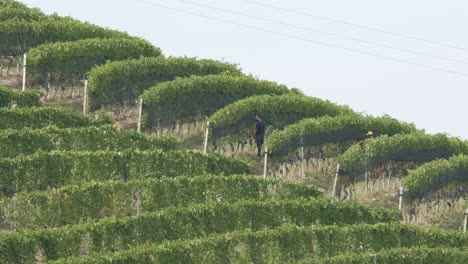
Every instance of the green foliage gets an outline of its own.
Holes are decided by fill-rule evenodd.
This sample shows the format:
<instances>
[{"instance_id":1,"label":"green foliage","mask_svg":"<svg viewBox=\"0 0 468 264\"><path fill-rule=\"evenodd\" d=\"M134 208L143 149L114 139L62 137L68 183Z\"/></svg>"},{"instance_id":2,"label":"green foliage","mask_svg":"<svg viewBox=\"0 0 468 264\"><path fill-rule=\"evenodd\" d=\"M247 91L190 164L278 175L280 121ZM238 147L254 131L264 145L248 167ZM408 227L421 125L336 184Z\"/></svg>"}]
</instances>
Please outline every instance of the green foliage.
<instances>
[{"instance_id":1,"label":"green foliage","mask_svg":"<svg viewBox=\"0 0 468 264\"><path fill-rule=\"evenodd\" d=\"M48 126L55 126L61 128L73 128L91 126L98 126L108 124L112 121L105 117L101 117L95 118L86 116L78 112L62 110L54 108L42 107L32 107L30 108L18 108L12 109L4 108L0 108L0 129L21 129L26 127L35 128L42 128Z\"/></svg>"},{"instance_id":2,"label":"green foliage","mask_svg":"<svg viewBox=\"0 0 468 264\"><path fill-rule=\"evenodd\" d=\"M419 264L426 263L449 264L463 264L468 263L468 250L461 250L457 248L448 248L444 247L436 248L426 248L400 248L385 250L378 252L351 254L340 255L333 257L320 259L312 258L297 262L297 264L373 264L377 263L382 264Z\"/></svg>"},{"instance_id":3,"label":"green foliage","mask_svg":"<svg viewBox=\"0 0 468 264\"><path fill-rule=\"evenodd\" d=\"M292 225L285 225L275 229L253 232L248 230L216 235L201 239L173 241L160 244L146 245L123 251L113 253L107 256L102 254L81 258L62 259L54 263L95 263L99 264L110 263L114 264L153 263L289 263L305 258L334 256L346 253L360 253L392 248L425 246L429 248L440 247L454 247L462 249L468 242L468 236L460 232L448 232L435 229L427 229L414 226L391 223L371 225L365 224L358 224L344 227L334 226L321 226L299 227Z\"/></svg>"},{"instance_id":4,"label":"green foliage","mask_svg":"<svg viewBox=\"0 0 468 264\"><path fill-rule=\"evenodd\" d=\"M46 19L47 17L43 12L36 8L16 8L6 7L4 8L0 8L0 22L12 19L17 19L28 22L37 21L42 19Z\"/></svg>"},{"instance_id":5,"label":"green foliage","mask_svg":"<svg viewBox=\"0 0 468 264\"><path fill-rule=\"evenodd\" d=\"M458 182L468 182L468 155L460 155L454 156L448 159L440 159L424 164L416 169L409 172L409 175L405 179L406 196L411 199L420 198L437 191L451 183Z\"/></svg>"},{"instance_id":6,"label":"green foliage","mask_svg":"<svg viewBox=\"0 0 468 264\"><path fill-rule=\"evenodd\" d=\"M256 201L242 201L232 204L217 202L199 205L194 205L187 208L168 208L162 211L151 213L144 213L133 217L119 218L112 217L103 219L95 223L88 223L51 229L32 231L8 235L4 238L0 237L0 244L9 246L10 241L35 241L38 249L43 251L46 260L81 255L82 236L89 235L90 240L87 246L87 254L94 253L105 253L127 249L145 244L158 243L168 240L172 240L205 237L211 234L231 232L237 230L250 229L255 231L267 228L275 228L287 223L307 226L316 223L339 225L386 222L397 222L400 218L399 212L382 209L371 208L353 203L338 203L327 200L309 200L302 199L281 201L269 200L260 202ZM16 247L22 248L22 243L15 243ZM25 238L21 239L10 239L15 236ZM67 243L58 243L61 241L67 241Z\"/></svg>"},{"instance_id":7,"label":"green foliage","mask_svg":"<svg viewBox=\"0 0 468 264\"><path fill-rule=\"evenodd\" d=\"M40 151L49 152L54 150L67 151L94 151L101 150L120 151L128 149L150 150L152 149L173 150L177 148L178 142L175 138L167 136L157 137L148 136L133 130L125 130L121 131L113 125L105 125L107 126L94 127L66 128L48 127L40 129L25 128L20 130L0 130L0 157L14 157L23 154L28 155Z\"/></svg>"},{"instance_id":8,"label":"green foliage","mask_svg":"<svg viewBox=\"0 0 468 264\"><path fill-rule=\"evenodd\" d=\"M39 100L40 98L38 91L26 91L24 92L14 91L6 87L0 86L0 108L5 108L3 107L9 108L18 107L22 108L23 107L32 107L41 105Z\"/></svg>"},{"instance_id":9,"label":"green foliage","mask_svg":"<svg viewBox=\"0 0 468 264\"><path fill-rule=\"evenodd\" d=\"M28 51L28 73L35 74L35 80L40 84L44 84L48 81L52 83L66 81L76 81L84 79L86 74L93 66L104 64L109 60L113 61L117 60L136 59L142 56L151 57L158 57L162 55L161 50L155 47L147 41L137 38L109 38L107 39L87 39L65 42L49 43L33 48ZM48 73L52 74L50 79L44 77Z\"/></svg>"},{"instance_id":10,"label":"green foliage","mask_svg":"<svg viewBox=\"0 0 468 264\"><path fill-rule=\"evenodd\" d=\"M250 173L249 165L237 159L229 158L216 154L205 155L201 153L192 151L165 151L161 150L145 151L126 150L121 152L107 151L87 152L68 151L62 152L56 151L44 153L40 151L28 156L22 155L12 158L0 158L0 188L6 196L21 191L41 190L51 186L55 187L67 184L78 184L83 182L96 181L144 179L155 177L174 177L182 175L193 176L207 173L231 175L235 174Z\"/></svg>"},{"instance_id":11,"label":"green foliage","mask_svg":"<svg viewBox=\"0 0 468 264\"><path fill-rule=\"evenodd\" d=\"M92 24L82 22L66 17L60 17L52 15L44 19L29 22L24 20L14 19L1 22L0 25L0 55L13 56L22 55L31 48L46 43L64 41L71 41L92 38L125 38L129 37L127 33L117 31L103 28Z\"/></svg>"},{"instance_id":12,"label":"green foliage","mask_svg":"<svg viewBox=\"0 0 468 264\"><path fill-rule=\"evenodd\" d=\"M18 1L10 0L0 0L0 9L9 8L21 8L28 9L28 7L24 4Z\"/></svg>"},{"instance_id":13,"label":"green foliage","mask_svg":"<svg viewBox=\"0 0 468 264\"><path fill-rule=\"evenodd\" d=\"M230 204L242 200L249 200L263 201L269 199L287 200L301 198L319 197L323 195L315 186L291 183L284 183L279 180L269 179L263 179L253 176L245 176L239 175L227 176L202 175L194 177L186 177L182 176L174 178L152 179L124 181L94 182L49 189L45 191L23 192L17 194L15 198L0 200L0 204L4 211L0 218L6 220L5 224L9 223L19 230L27 228L48 227L53 227L84 222L109 216L122 217L136 214L138 210L135 205L135 200L139 198L140 212L150 212L160 210L171 206L184 207L193 204L217 201Z\"/></svg>"},{"instance_id":14,"label":"green foliage","mask_svg":"<svg viewBox=\"0 0 468 264\"><path fill-rule=\"evenodd\" d=\"M262 114L266 126L271 126L274 128L280 129L287 125L291 124L308 117L334 116L354 113L349 107L337 105L328 101L312 97L308 97L301 95L296 95L290 92L290 94L279 96L263 95L250 97L236 102L227 106L213 114L210 118L212 125L213 137L219 138L231 135L236 135L235 140L240 136L250 136L252 132L244 133L245 129L252 130L255 126L255 114Z\"/></svg>"},{"instance_id":15,"label":"green foliage","mask_svg":"<svg viewBox=\"0 0 468 264\"><path fill-rule=\"evenodd\" d=\"M134 104L136 99L147 89L161 82L173 80L176 77L187 77L193 75L205 75L222 73L236 75L242 74L236 65L226 63L213 60L199 60L195 58L174 58L176 57L164 58L160 57L158 58L141 58L137 60L130 60L118 61L95 67L88 73L90 104L91 109L95 110L103 106L130 104Z\"/></svg>"},{"instance_id":16,"label":"green foliage","mask_svg":"<svg viewBox=\"0 0 468 264\"><path fill-rule=\"evenodd\" d=\"M286 86L271 82L258 80L248 76L234 77L223 75L209 75L205 76L192 76L189 78L178 78L172 81L159 84L146 91L143 96L145 117L144 126L149 129L155 127L161 119L162 124L169 123L173 123L178 120L181 121L191 121L199 117L203 117L211 114L221 108L236 101L253 95L266 94L284 94L289 92Z\"/></svg>"},{"instance_id":17,"label":"green foliage","mask_svg":"<svg viewBox=\"0 0 468 264\"><path fill-rule=\"evenodd\" d=\"M340 164L344 171L353 174L358 174L370 169L378 165L393 161L429 161L441 158L447 158L453 155L468 153L468 143L456 138L450 138L443 134L430 135L420 132L407 134L399 134L392 136L382 136L377 138L364 140L361 144L356 144L351 147L342 155L337 159L337 163Z\"/></svg>"},{"instance_id":18,"label":"green foliage","mask_svg":"<svg viewBox=\"0 0 468 264\"><path fill-rule=\"evenodd\" d=\"M333 117L325 117L304 119L297 123L287 126L281 131L274 131L267 139L267 144L270 154L274 156L284 156L298 149L301 145L306 146L323 145L321 144L340 142L351 140L362 140L366 138L366 131L372 131L376 137L383 134L392 135L400 133L406 133L417 132L413 124L402 123L397 120L387 116L381 117L363 116L357 115L348 115Z\"/></svg>"}]
</instances>

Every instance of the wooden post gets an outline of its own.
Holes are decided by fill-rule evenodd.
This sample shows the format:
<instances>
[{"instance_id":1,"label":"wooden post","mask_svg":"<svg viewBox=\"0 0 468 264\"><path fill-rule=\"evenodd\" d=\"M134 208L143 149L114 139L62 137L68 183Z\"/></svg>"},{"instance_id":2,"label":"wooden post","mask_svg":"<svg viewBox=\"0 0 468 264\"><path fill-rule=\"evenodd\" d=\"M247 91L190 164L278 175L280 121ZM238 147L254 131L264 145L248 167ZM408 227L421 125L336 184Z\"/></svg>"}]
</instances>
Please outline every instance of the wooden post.
<instances>
[{"instance_id":1,"label":"wooden post","mask_svg":"<svg viewBox=\"0 0 468 264\"><path fill-rule=\"evenodd\" d=\"M85 80L84 83L84 90L83 107L83 114L85 114L85 116L87 112L88 96L88 80Z\"/></svg>"},{"instance_id":2,"label":"wooden post","mask_svg":"<svg viewBox=\"0 0 468 264\"><path fill-rule=\"evenodd\" d=\"M368 173L366 170L365 175L365 192L367 195L368 191Z\"/></svg>"},{"instance_id":3,"label":"wooden post","mask_svg":"<svg viewBox=\"0 0 468 264\"><path fill-rule=\"evenodd\" d=\"M206 130L205 139L204 145L204 149L203 153L206 154L207 154L208 141L209 131L210 124L211 123L207 122Z\"/></svg>"},{"instance_id":4,"label":"wooden post","mask_svg":"<svg viewBox=\"0 0 468 264\"><path fill-rule=\"evenodd\" d=\"M264 172L263 174L265 175L263 175L265 179L267 176L267 168L268 152L268 148L266 145L265 149L264 160Z\"/></svg>"},{"instance_id":5,"label":"wooden post","mask_svg":"<svg viewBox=\"0 0 468 264\"><path fill-rule=\"evenodd\" d=\"M464 214L465 218L464 216L464 221L463 232L466 232L467 231L468 217L468 210L467 208Z\"/></svg>"},{"instance_id":6,"label":"wooden post","mask_svg":"<svg viewBox=\"0 0 468 264\"><path fill-rule=\"evenodd\" d=\"M335 175L335 177L334 181L331 195L334 196L335 196L336 191L336 187L339 173L340 165L339 163L337 166L337 167Z\"/></svg>"},{"instance_id":7,"label":"wooden post","mask_svg":"<svg viewBox=\"0 0 468 264\"><path fill-rule=\"evenodd\" d=\"M141 124L142 116L143 102L143 98L140 98L139 107L138 121L137 126L137 131L140 132L141 132Z\"/></svg>"},{"instance_id":8,"label":"wooden post","mask_svg":"<svg viewBox=\"0 0 468 264\"><path fill-rule=\"evenodd\" d=\"M400 187L399 194L399 210L402 211L403 199L403 187Z\"/></svg>"},{"instance_id":9,"label":"wooden post","mask_svg":"<svg viewBox=\"0 0 468 264\"><path fill-rule=\"evenodd\" d=\"M27 56L25 52L23 60L23 74L22 78L23 76L22 87L22 91L25 91L26 87L26 66Z\"/></svg>"}]
</instances>

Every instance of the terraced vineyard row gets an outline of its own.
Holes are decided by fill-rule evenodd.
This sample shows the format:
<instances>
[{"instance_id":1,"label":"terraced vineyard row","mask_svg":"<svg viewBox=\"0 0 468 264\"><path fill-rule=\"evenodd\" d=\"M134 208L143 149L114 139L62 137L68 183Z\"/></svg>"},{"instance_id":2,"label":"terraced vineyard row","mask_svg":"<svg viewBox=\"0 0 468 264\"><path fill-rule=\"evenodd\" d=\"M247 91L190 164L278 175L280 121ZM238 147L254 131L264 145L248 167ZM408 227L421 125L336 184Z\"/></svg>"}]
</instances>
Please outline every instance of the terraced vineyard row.
<instances>
[{"instance_id":1,"label":"terraced vineyard row","mask_svg":"<svg viewBox=\"0 0 468 264\"><path fill-rule=\"evenodd\" d=\"M304 95L301 91L245 75L237 65L213 60L163 57L160 49L143 40L124 33L56 15L48 15L12 0L0 0L0 53L10 62L19 61L24 52L29 56L27 80L32 88L48 92L49 83L58 86L76 85L86 77L89 85L90 115L47 106L49 98L36 92L14 92L4 87L0 91L0 263L320 263L467 263L468 237L466 233L402 224L403 214L396 209L377 208L359 204L355 201L341 201L329 196L330 191L308 184L291 182L286 179L265 179L253 174L261 162L252 159L248 151L231 153L235 158L216 153L203 154L192 145L202 134L192 134L186 141L176 137L148 135L156 128L201 120L212 122L207 132L213 145L249 142L255 114L264 114L268 133L266 143L273 158L267 166L286 169L286 161L304 162L304 152L319 165L315 173L323 177L325 156L330 152L327 170L340 163L338 185L355 184L367 172L386 175L389 162L393 167L390 171L402 177L408 203L443 189L466 185L468 142L443 135L429 135L408 124L386 116L377 118L356 113L348 107ZM144 133L118 129L108 113L123 108L135 108L139 99L143 100L142 108ZM365 132L372 130L376 138L366 139Z\"/></svg>"}]
</instances>

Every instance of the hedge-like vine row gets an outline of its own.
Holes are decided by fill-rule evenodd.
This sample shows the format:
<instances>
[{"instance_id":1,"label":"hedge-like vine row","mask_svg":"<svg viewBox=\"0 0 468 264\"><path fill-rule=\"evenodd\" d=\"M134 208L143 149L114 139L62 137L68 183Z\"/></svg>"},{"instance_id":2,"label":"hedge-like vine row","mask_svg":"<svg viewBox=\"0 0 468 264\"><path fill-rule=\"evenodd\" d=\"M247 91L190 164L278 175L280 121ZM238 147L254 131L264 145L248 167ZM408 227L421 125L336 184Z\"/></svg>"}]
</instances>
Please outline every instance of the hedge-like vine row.
<instances>
[{"instance_id":1,"label":"hedge-like vine row","mask_svg":"<svg viewBox=\"0 0 468 264\"><path fill-rule=\"evenodd\" d=\"M138 132L134 130L120 130L111 124L105 126L95 127L65 128L49 127L38 129L25 128L20 130L0 130L0 157L15 157L21 154L29 155L39 151L49 152L54 150L65 151L95 151L99 150L122 151L128 149L150 150L152 149L173 150L177 148L178 144L178 140L172 137L165 136L157 137L149 136Z\"/></svg>"},{"instance_id":2,"label":"hedge-like vine row","mask_svg":"<svg viewBox=\"0 0 468 264\"><path fill-rule=\"evenodd\" d=\"M39 100L40 98L38 91L26 91L24 92L14 91L6 87L0 87L0 108L5 108L20 107L18 108L27 107L33 107L41 105Z\"/></svg>"},{"instance_id":3,"label":"hedge-like vine row","mask_svg":"<svg viewBox=\"0 0 468 264\"><path fill-rule=\"evenodd\" d=\"M244 176L240 175L228 176L203 175L194 177L188 177L182 176L174 178L154 179L123 181L95 182L50 189L45 191L23 192L19 193L13 198L0 200L1 218L18 230L27 228L48 227L54 227L71 224L76 224L82 221L86 222L108 216L122 217L130 215L134 215L138 212L147 212L156 211L170 206L185 207L191 204L219 201L226 203L232 203L242 200L255 200L260 201L270 199L286 200L301 198L319 197L323 194L313 185L286 183L272 179L263 179L253 176ZM135 203L138 198L140 206L136 208Z\"/></svg>"},{"instance_id":4,"label":"hedge-like vine row","mask_svg":"<svg viewBox=\"0 0 468 264\"><path fill-rule=\"evenodd\" d=\"M198 152L190 151L164 151L160 150L144 151L127 150L121 152L107 151L87 152L68 151L62 152L40 152L27 156L21 155L15 158L0 158L0 190L7 195L21 191L41 190L51 186L56 187L68 184L78 184L83 182L94 181L144 179L154 177L174 177L182 175L193 176L208 173L229 175L234 174L250 173L249 165L237 159L229 158L216 154L204 155Z\"/></svg>"},{"instance_id":5,"label":"hedge-like vine row","mask_svg":"<svg viewBox=\"0 0 468 264\"><path fill-rule=\"evenodd\" d=\"M20 20L29 22L33 21L37 21L42 19L46 19L47 17L43 12L36 8L19 8L5 7L1 7L0 10L0 22L12 19L20 19Z\"/></svg>"},{"instance_id":6,"label":"hedge-like vine row","mask_svg":"<svg viewBox=\"0 0 468 264\"><path fill-rule=\"evenodd\" d=\"M117 61L94 67L88 74L90 97L90 106L93 111L103 106L129 104L134 104L134 102L144 91L160 82L170 81L177 77L187 77L193 75L206 75L223 73L237 75L242 74L236 65L213 60L199 60L195 58L178 58L174 57L166 58L159 57L157 58L141 58L137 60L129 60Z\"/></svg>"},{"instance_id":7,"label":"hedge-like vine row","mask_svg":"<svg viewBox=\"0 0 468 264\"><path fill-rule=\"evenodd\" d=\"M31 48L46 43L64 41L72 41L81 39L96 38L125 38L129 37L127 33L111 30L87 23L84 23L68 17L60 17L53 15L44 19L29 22L17 19L11 19L0 23L0 51L0 55L13 56L22 55Z\"/></svg>"},{"instance_id":8,"label":"hedge-like vine row","mask_svg":"<svg viewBox=\"0 0 468 264\"><path fill-rule=\"evenodd\" d=\"M109 61L132 59L137 59L142 56L151 57L158 57L162 55L161 49L155 47L147 41L139 38L109 38L107 39L86 39L74 41L51 43L41 45L28 51L28 73L35 74L34 79L40 84L44 84L48 81L51 82L81 80L85 78L85 74L94 66L104 64ZM51 79L45 78L49 72L51 75Z\"/></svg>"},{"instance_id":9,"label":"hedge-like vine row","mask_svg":"<svg viewBox=\"0 0 468 264\"><path fill-rule=\"evenodd\" d=\"M444 134L429 135L421 132L406 134L399 134L391 136L382 136L372 139L368 139L352 146L337 159L337 163L341 165L345 172L354 174L358 174L376 166L391 161L429 161L441 158L448 158L453 155L462 154L468 154L468 143L457 138L452 138L448 137Z\"/></svg>"},{"instance_id":10,"label":"hedge-like vine row","mask_svg":"<svg viewBox=\"0 0 468 264\"><path fill-rule=\"evenodd\" d=\"M82 263L94 263L99 264L110 263L115 264L156 263L289 263L305 258L334 256L346 253L359 253L371 251L378 251L391 248L424 246L429 248L446 247L465 248L468 242L468 235L458 232L449 232L436 229L427 229L415 226L390 223L373 225L361 224L344 227L332 226L321 226L299 227L291 225L285 225L275 229L253 232L248 230L216 235L201 239L172 241L161 244L146 245L108 255L97 255L81 258L62 259L54 263L65 263L69 264Z\"/></svg>"},{"instance_id":11,"label":"hedge-like vine row","mask_svg":"<svg viewBox=\"0 0 468 264\"><path fill-rule=\"evenodd\" d=\"M93 253L106 253L127 249L145 244L158 243L168 240L172 240L205 237L211 234L230 232L243 229L260 230L266 228L275 228L287 223L305 226L317 223L341 226L351 224L389 222L397 222L400 218L400 212L368 207L351 203L338 203L328 200L294 200L280 201L271 200L262 202L254 201L241 201L234 204L219 203L219 202L192 206L187 208L168 208L162 211L151 213L144 213L133 217L117 218L112 217L103 219L95 223L88 223L51 229L44 229L0 236L0 243L5 249L14 248L21 253L21 257L31 258L37 254L28 250L33 246L42 251L44 259L51 260L59 258L79 256L84 251L88 254ZM86 236L90 238L85 250L82 247L82 239ZM9 252L0 252L1 256Z\"/></svg>"},{"instance_id":12,"label":"hedge-like vine row","mask_svg":"<svg viewBox=\"0 0 468 264\"><path fill-rule=\"evenodd\" d=\"M193 76L189 78L178 78L169 82L165 82L149 89L143 94L145 119L144 123L145 128L154 128L160 119L164 123L173 123L178 120L183 121L192 121L198 117L202 117L210 115L219 109L236 101L250 96L262 94L284 94L289 92L287 87L273 82L257 80L249 76L234 77L223 75L209 75L205 76Z\"/></svg>"},{"instance_id":13,"label":"hedge-like vine row","mask_svg":"<svg viewBox=\"0 0 468 264\"><path fill-rule=\"evenodd\" d=\"M255 126L255 114L262 114L266 126L271 126L280 130L285 126L291 124L308 117L335 116L345 114L352 114L353 112L349 107L337 105L329 101L303 95L287 94L289 95L275 96L267 95L253 96L236 102L227 106L213 114L210 118L212 125L213 137L219 138L231 135L245 136L244 129L252 130ZM252 133L247 133L248 137Z\"/></svg>"},{"instance_id":14,"label":"hedge-like vine row","mask_svg":"<svg viewBox=\"0 0 468 264\"><path fill-rule=\"evenodd\" d=\"M372 131L375 137L379 136L383 134L388 135L392 135L400 133L407 133L416 132L416 127L412 124L403 123L393 118L385 116L383 117L361 116L362 115L346 115L334 117L324 116L326 117L305 119L295 124L289 125L282 130L274 131L267 139L267 145L271 154L277 156L284 156L298 149L301 145L306 146L311 146L345 141L348 140L362 140L366 138L367 131Z\"/></svg>"},{"instance_id":15,"label":"hedge-like vine row","mask_svg":"<svg viewBox=\"0 0 468 264\"><path fill-rule=\"evenodd\" d=\"M410 199L421 198L438 190L446 186L451 183L458 182L468 182L468 155L462 155L454 156L448 159L440 159L422 165L416 169L409 172L409 174L405 179L405 184L406 194Z\"/></svg>"},{"instance_id":16,"label":"hedge-like vine row","mask_svg":"<svg viewBox=\"0 0 468 264\"><path fill-rule=\"evenodd\" d=\"M445 247L431 248L398 248L369 253L348 254L327 258L311 258L297 262L297 264L376 264L374 263L383 264L393 264L397 263L402 264L419 264L426 263L449 264L463 264L468 263L468 250L461 250L457 248L449 248Z\"/></svg>"},{"instance_id":17,"label":"hedge-like vine row","mask_svg":"<svg viewBox=\"0 0 468 264\"><path fill-rule=\"evenodd\" d=\"M0 0L0 8L23 8L27 9L28 7L24 4L18 1L12 0Z\"/></svg>"},{"instance_id":18,"label":"hedge-like vine row","mask_svg":"<svg viewBox=\"0 0 468 264\"><path fill-rule=\"evenodd\" d=\"M33 107L29 108L18 108L12 109L4 108L0 108L0 129L21 129L26 127L35 128L42 128L48 126L55 126L61 128L73 128L89 126L98 126L113 123L113 120L106 116L100 116L97 118L86 116L78 112L62 110L61 109L44 107Z\"/></svg>"}]
</instances>

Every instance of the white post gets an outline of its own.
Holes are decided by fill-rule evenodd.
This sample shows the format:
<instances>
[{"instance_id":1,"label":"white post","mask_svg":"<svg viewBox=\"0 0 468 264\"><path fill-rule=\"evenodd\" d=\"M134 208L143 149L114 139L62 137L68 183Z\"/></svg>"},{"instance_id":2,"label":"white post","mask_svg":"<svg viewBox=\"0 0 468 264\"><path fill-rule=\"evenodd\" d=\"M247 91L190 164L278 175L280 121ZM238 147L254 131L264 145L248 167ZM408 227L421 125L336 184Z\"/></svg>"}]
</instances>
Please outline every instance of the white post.
<instances>
[{"instance_id":1,"label":"white post","mask_svg":"<svg viewBox=\"0 0 468 264\"><path fill-rule=\"evenodd\" d=\"M268 148L266 145L265 149L264 162L264 172L263 174L265 175L263 175L265 179L267 176L267 166L268 152Z\"/></svg>"},{"instance_id":2,"label":"white post","mask_svg":"<svg viewBox=\"0 0 468 264\"><path fill-rule=\"evenodd\" d=\"M141 132L141 124L142 114L143 102L143 98L140 98L139 107L138 121L137 126L137 131L140 132Z\"/></svg>"},{"instance_id":3,"label":"white post","mask_svg":"<svg viewBox=\"0 0 468 264\"><path fill-rule=\"evenodd\" d=\"M23 78L22 87L22 91L25 91L26 87L26 66L27 56L25 52L23 60Z\"/></svg>"},{"instance_id":4,"label":"white post","mask_svg":"<svg viewBox=\"0 0 468 264\"><path fill-rule=\"evenodd\" d=\"M161 132L160 125L160 120L158 120L157 135L158 136L160 136Z\"/></svg>"},{"instance_id":5,"label":"white post","mask_svg":"<svg viewBox=\"0 0 468 264\"><path fill-rule=\"evenodd\" d=\"M84 89L83 106L83 114L85 114L85 116L87 112L88 96L88 80L85 80L84 83Z\"/></svg>"},{"instance_id":6,"label":"white post","mask_svg":"<svg viewBox=\"0 0 468 264\"><path fill-rule=\"evenodd\" d=\"M336 187L339 174L340 164L338 164L337 167L335 175L335 177L334 181L331 195L334 196L335 196L336 191Z\"/></svg>"},{"instance_id":7,"label":"white post","mask_svg":"<svg viewBox=\"0 0 468 264\"><path fill-rule=\"evenodd\" d=\"M302 145L301 150L301 176L303 179L305 175L304 166L304 148Z\"/></svg>"},{"instance_id":8,"label":"white post","mask_svg":"<svg viewBox=\"0 0 468 264\"><path fill-rule=\"evenodd\" d=\"M463 232L466 232L467 231L468 217L468 210L467 208L464 215L464 217L465 215L464 220Z\"/></svg>"},{"instance_id":9,"label":"white post","mask_svg":"<svg viewBox=\"0 0 468 264\"><path fill-rule=\"evenodd\" d=\"M368 173L366 170L365 175L365 192L367 195L368 191Z\"/></svg>"},{"instance_id":10,"label":"white post","mask_svg":"<svg viewBox=\"0 0 468 264\"><path fill-rule=\"evenodd\" d=\"M210 122L207 122L206 131L205 137L204 148L204 152L202 153L207 154L208 140L209 132Z\"/></svg>"},{"instance_id":11,"label":"white post","mask_svg":"<svg viewBox=\"0 0 468 264\"><path fill-rule=\"evenodd\" d=\"M399 194L399 210L402 211L403 199L403 187L400 187Z\"/></svg>"}]
</instances>

